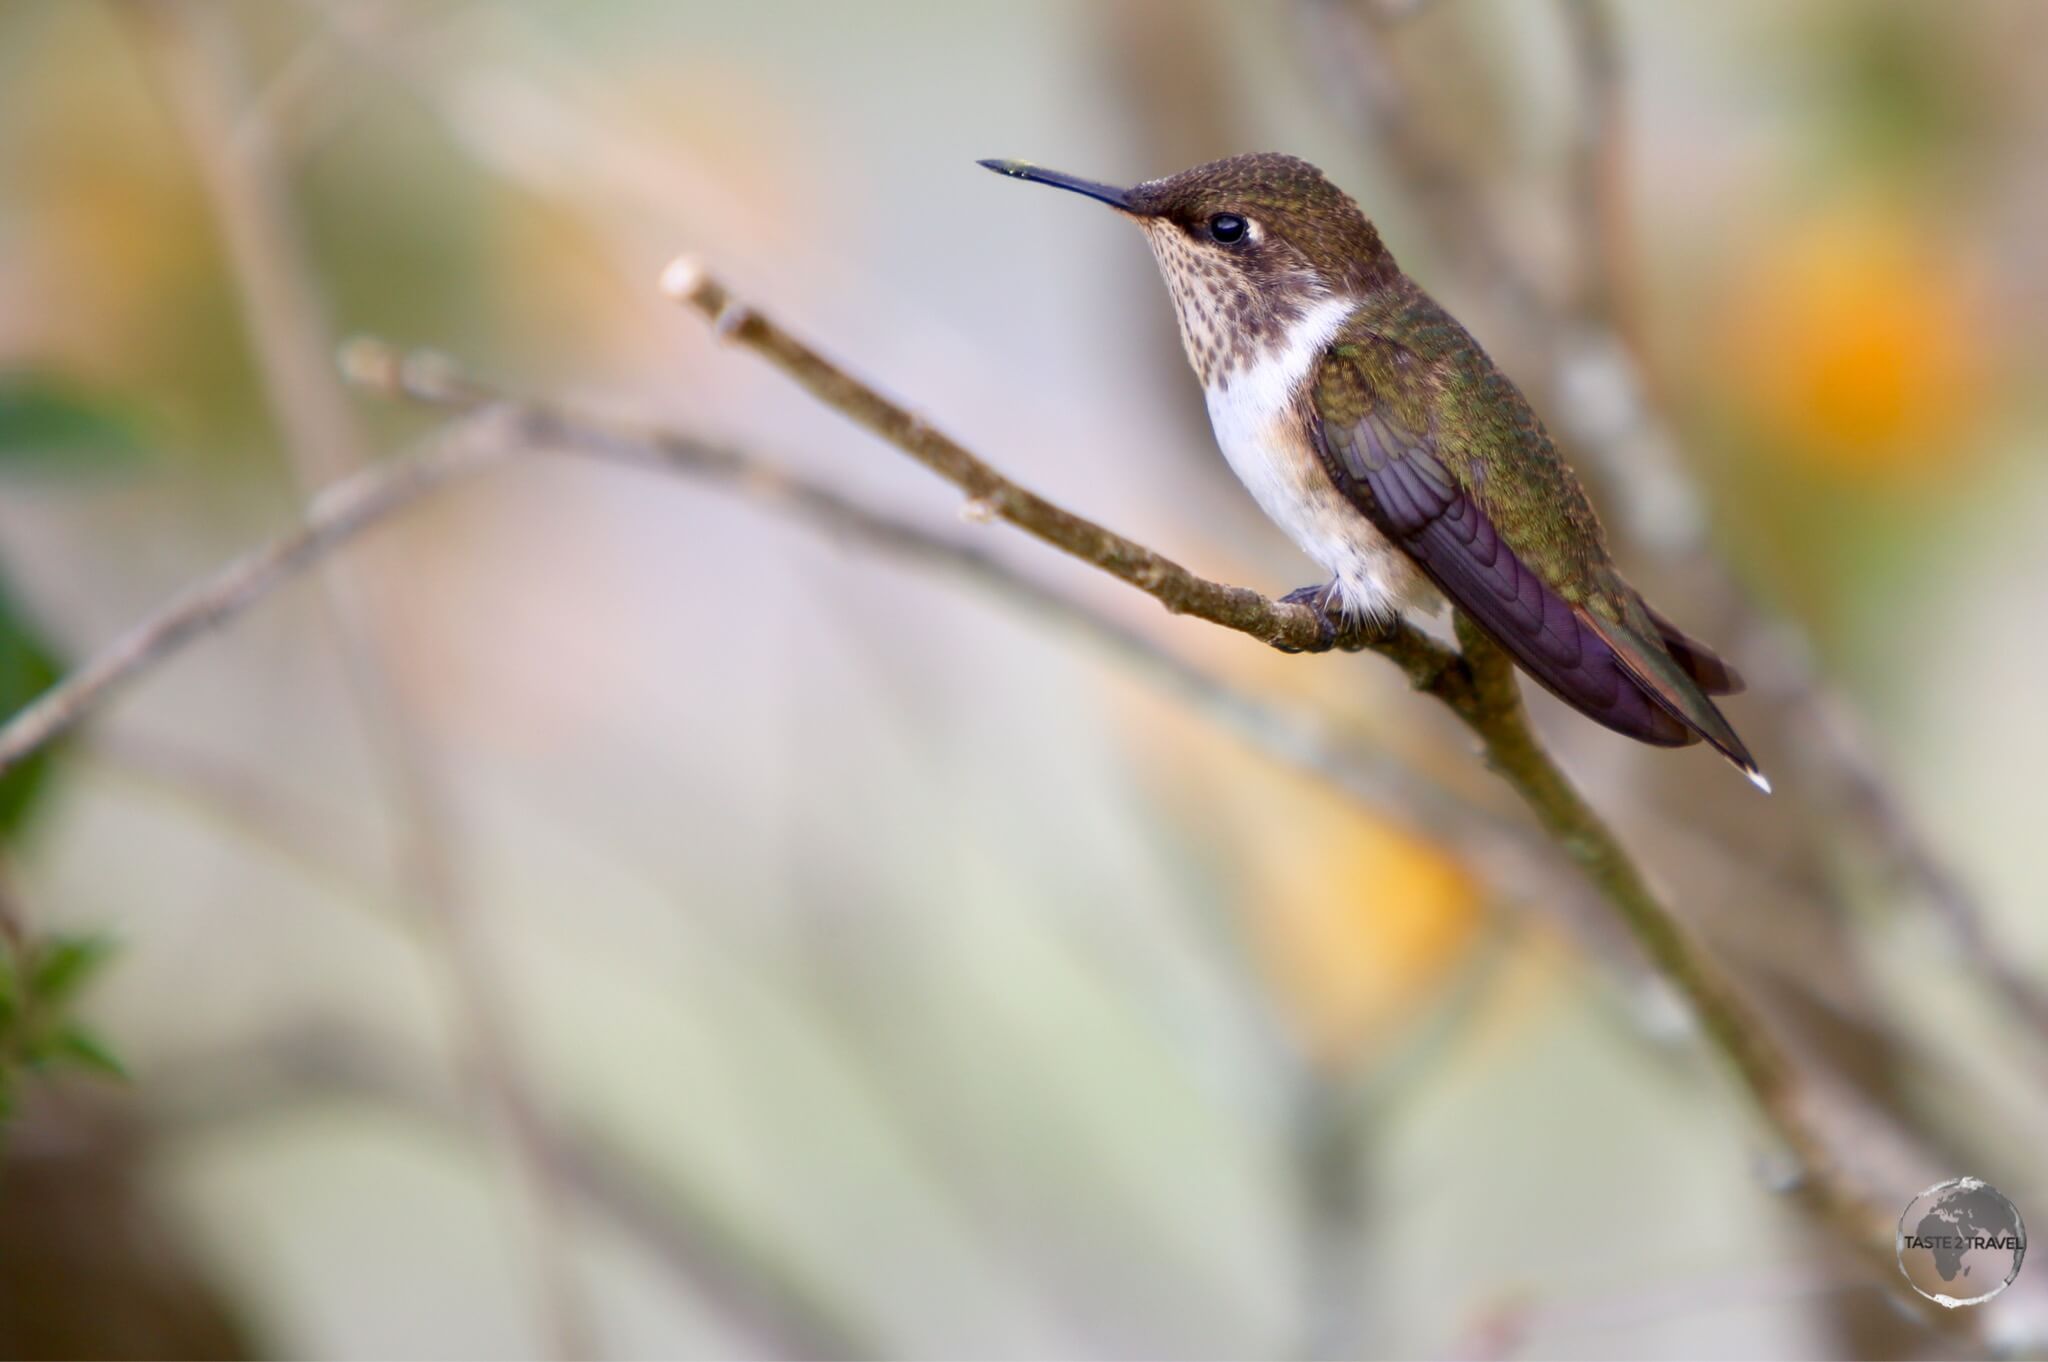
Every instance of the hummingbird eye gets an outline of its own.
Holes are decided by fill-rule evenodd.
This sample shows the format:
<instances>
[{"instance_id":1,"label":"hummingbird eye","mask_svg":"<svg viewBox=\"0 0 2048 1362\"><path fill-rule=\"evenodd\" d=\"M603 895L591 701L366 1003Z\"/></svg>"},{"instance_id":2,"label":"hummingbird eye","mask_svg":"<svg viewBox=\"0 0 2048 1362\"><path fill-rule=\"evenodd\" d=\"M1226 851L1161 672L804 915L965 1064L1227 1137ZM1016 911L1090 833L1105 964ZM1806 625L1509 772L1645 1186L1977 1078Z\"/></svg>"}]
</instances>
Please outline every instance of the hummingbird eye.
<instances>
[{"instance_id":1,"label":"hummingbird eye","mask_svg":"<svg viewBox=\"0 0 2048 1362\"><path fill-rule=\"evenodd\" d=\"M1213 216L1208 222L1208 232L1212 239L1223 244L1234 244L1245 237L1249 224L1243 217L1233 214L1224 213Z\"/></svg>"}]
</instances>

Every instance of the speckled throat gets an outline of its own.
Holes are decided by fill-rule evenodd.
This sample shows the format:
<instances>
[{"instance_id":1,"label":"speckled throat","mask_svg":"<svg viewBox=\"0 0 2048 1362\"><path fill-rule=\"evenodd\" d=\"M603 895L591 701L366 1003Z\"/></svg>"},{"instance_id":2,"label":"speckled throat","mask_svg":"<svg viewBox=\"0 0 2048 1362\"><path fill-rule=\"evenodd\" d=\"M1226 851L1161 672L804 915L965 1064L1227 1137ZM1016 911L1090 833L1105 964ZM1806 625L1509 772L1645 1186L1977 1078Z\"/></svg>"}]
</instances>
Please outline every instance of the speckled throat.
<instances>
[{"instance_id":1,"label":"speckled throat","mask_svg":"<svg viewBox=\"0 0 2048 1362\"><path fill-rule=\"evenodd\" d=\"M1171 295L1188 360L1205 387L1227 387L1233 377L1252 366L1261 355L1282 349L1294 325L1315 304L1331 294L1324 282L1306 270L1255 278L1237 262L1198 248L1180 227L1169 221L1140 219Z\"/></svg>"}]
</instances>

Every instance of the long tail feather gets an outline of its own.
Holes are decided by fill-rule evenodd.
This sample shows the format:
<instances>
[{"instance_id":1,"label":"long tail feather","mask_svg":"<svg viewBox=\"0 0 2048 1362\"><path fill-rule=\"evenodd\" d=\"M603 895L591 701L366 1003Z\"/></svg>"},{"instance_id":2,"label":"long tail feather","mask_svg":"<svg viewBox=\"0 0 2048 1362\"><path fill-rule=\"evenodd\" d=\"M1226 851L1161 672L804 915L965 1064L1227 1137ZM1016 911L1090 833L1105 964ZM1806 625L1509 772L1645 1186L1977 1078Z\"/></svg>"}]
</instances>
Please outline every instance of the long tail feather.
<instances>
[{"instance_id":1,"label":"long tail feather","mask_svg":"<svg viewBox=\"0 0 2048 1362\"><path fill-rule=\"evenodd\" d=\"M1629 625L1605 620L1581 609L1580 617L1612 650L1618 662L1652 701L1695 733L1766 791L1771 787L1745 745L1687 669L1657 641ZM1639 606L1645 626L1650 624L1646 608Z\"/></svg>"}]
</instances>

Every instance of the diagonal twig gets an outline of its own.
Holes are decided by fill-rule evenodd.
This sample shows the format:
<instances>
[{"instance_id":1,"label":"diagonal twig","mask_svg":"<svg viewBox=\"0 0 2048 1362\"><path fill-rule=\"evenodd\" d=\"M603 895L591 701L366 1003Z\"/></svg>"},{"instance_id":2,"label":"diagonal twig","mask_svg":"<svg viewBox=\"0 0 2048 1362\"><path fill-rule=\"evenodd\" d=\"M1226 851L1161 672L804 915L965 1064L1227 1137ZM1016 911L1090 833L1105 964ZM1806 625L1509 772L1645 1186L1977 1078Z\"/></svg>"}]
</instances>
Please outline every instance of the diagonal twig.
<instances>
[{"instance_id":1,"label":"diagonal twig","mask_svg":"<svg viewBox=\"0 0 2048 1362\"><path fill-rule=\"evenodd\" d=\"M1393 660L1417 687L1446 698L1470 694L1470 679L1458 654L1403 620L1360 623L1336 632L1328 620L1307 606L1273 600L1247 588L1222 585L1199 576L1150 549L1051 502L1010 479L909 410L879 394L758 313L740 304L692 258L674 261L662 279L665 292L708 316L720 334L764 355L822 401L893 444L968 496L973 515L1003 520L1147 593L1173 613L1196 616L1292 652L1371 649Z\"/></svg>"},{"instance_id":2,"label":"diagonal twig","mask_svg":"<svg viewBox=\"0 0 2048 1362\"><path fill-rule=\"evenodd\" d=\"M1489 641L1465 627L1460 653L1412 629L1342 638L1337 642L1387 654L1423 690L1449 707L1482 740L1488 759L1537 814L1546 831L1617 913L1635 942L1689 1003L1710 1039L1804 1168L1803 1189L1844 1237L1877 1257L1889 1251L1891 1223L1831 1154L1800 1079L1777 1045L1645 883L1639 870L1540 747L1527 727L1510 664ZM118 681L133 676L209 625L228 619L311 560L406 503L387 483L439 485L466 469L450 452L546 443L576 434L575 448L682 466L693 460L742 486L763 476L760 468L716 447L675 438L649 445L598 431L569 432L545 409L497 403L446 366L420 362L399 368L386 351L357 349L350 362L376 386L435 395L448 405L482 404L457 433L397 468L370 470L338 488L328 504L353 512L338 526L331 512L220 574L138 629L137 636L173 641L142 649L128 642L61 685L0 732L0 766L24 753L79 716ZM1327 627L1304 608L1198 577L1163 556L1030 493L758 314L740 307L702 271L685 272L682 294L734 339L790 370L815 392L883 434L1001 516L1067 552L1139 586L1163 603L1278 647L1328 647ZM868 519L837 495L812 489L790 504L839 528L856 527L878 543L1003 574L991 561L879 515ZM1013 574L1007 589L1033 593Z\"/></svg>"},{"instance_id":3,"label":"diagonal twig","mask_svg":"<svg viewBox=\"0 0 2048 1362\"><path fill-rule=\"evenodd\" d=\"M1869 1263L1889 1263L1893 1225L1881 1200L1849 1174L1814 1117L1813 1099L1776 1040L1649 886L1637 865L1539 744L1525 719L1512 665L1498 647L1460 613L1456 621L1461 648L1452 650L1405 624L1393 629L1357 631L1337 642L1381 653L1401 667L1415 687L1445 705L1480 739L1489 765L1511 786L1621 919L1638 945L1683 997L1706 1034L1801 1166L1801 1193ZM719 335L769 361L824 403L877 434L966 494L975 506L1143 590L1173 611L1197 616L1280 648L1329 647L1328 625L1299 618L1310 613L1237 588L1219 587L1156 553L1031 493L753 308L741 303L695 259L674 261L663 277L663 290L710 321Z\"/></svg>"},{"instance_id":4,"label":"diagonal twig","mask_svg":"<svg viewBox=\"0 0 2048 1362\"><path fill-rule=\"evenodd\" d=\"M75 725L119 687L159 665L202 636L229 623L273 591L377 525L447 484L475 476L505 461L519 446L504 438L500 417L486 412L444 432L411 456L371 467L325 489L311 501L300 524L187 587L9 719L0 730L0 773Z\"/></svg>"}]
</instances>

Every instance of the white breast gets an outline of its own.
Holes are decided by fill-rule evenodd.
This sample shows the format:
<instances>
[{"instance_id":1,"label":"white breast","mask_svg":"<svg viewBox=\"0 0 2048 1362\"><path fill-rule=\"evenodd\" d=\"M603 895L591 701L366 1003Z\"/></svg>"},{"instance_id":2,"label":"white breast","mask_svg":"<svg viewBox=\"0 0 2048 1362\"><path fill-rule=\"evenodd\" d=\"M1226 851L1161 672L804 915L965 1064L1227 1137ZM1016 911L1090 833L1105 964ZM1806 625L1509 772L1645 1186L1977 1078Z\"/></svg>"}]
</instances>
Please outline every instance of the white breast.
<instances>
[{"instance_id":1,"label":"white breast","mask_svg":"<svg viewBox=\"0 0 2048 1362\"><path fill-rule=\"evenodd\" d=\"M1317 304L1291 326L1284 346L1210 384L1205 392L1212 426L1228 463L1268 517L1333 578L1340 608L1349 616L1387 616L1428 595L1418 571L1334 485L1292 408L1315 360L1342 325L1352 306L1342 298L1331 298Z\"/></svg>"}]
</instances>

